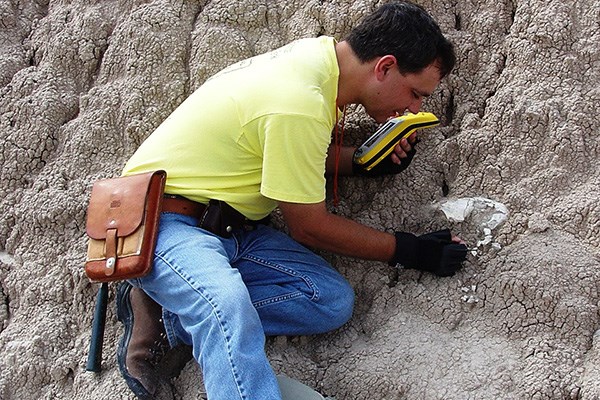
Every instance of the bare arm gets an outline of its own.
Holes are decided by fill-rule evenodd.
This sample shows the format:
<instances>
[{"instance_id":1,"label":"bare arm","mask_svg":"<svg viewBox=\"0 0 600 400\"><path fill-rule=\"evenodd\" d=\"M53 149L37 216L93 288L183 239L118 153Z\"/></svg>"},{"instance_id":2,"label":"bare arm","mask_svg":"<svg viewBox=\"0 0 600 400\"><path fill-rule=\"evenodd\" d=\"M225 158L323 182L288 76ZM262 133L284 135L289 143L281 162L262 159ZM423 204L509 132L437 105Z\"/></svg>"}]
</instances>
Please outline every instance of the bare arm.
<instances>
[{"instance_id":1,"label":"bare arm","mask_svg":"<svg viewBox=\"0 0 600 400\"><path fill-rule=\"evenodd\" d=\"M339 170L339 176L349 176L353 175L352 164L353 155L356 148L348 146L342 146L340 153ZM335 146L331 145L329 148L327 157L326 162L326 175L333 176L335 171Z\"/></svg>"},{"instance_id":2,"label":"bare arm","mask_svg":"<svg viewBox=\"0 0 600 400\"><path fill-rule=\"evenodd\" d=\"M349 176L353 175L352 160L356 147L350 146L342 146L340 151L339 172L339 176ZM392 161L396 164L400 164L402 159L407 157L407 153L412 149L412 145L416 139L416 134L412 134L408 139L403 139L395 146L394 151L391 155ZM331 145L328 151L328 155L326 161L326 175L333 175L335 170L335 146Z\"/></svg>"},{"instance_id":3,"label":"bare arm","mask_svg":"<svg viewBox=\"0 0 600 400\"><path fill-rule=\"evenodd\" d=\"M280 202L279 207L294 239L307 246L357 258L388 262L394 256L396 245L396 240L394 235L377 230L340 216L329 213L324 202L313 204L301 204Z\"/></svg>"}]
</instances>

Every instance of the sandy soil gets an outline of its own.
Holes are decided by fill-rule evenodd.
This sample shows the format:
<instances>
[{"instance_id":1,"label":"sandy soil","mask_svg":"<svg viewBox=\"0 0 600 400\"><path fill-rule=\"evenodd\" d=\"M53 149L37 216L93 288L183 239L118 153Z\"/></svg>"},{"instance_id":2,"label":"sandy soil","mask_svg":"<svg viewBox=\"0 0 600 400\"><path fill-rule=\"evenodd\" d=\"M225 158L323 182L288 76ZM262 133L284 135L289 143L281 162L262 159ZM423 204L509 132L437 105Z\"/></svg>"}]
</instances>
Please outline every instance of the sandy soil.
<instances>
[{"instance_id":1,"label":"sandy soil","mask_svg":"<svg viewBox=\"0 0 600 400\"><path fill-rule=\"evenodd\" d=\"M600 101L600 2L593 0L422 1L418 2L431 11L458 48L459 66L423 107L441 117L443 126L424 132L417 157L409 170L395 178L341 180L339 213L380 229L401 229L420 233L447 226L462 234L474 251L464 269L453 278L445 278L324 254L356 287L357 301L353 321L329 335L270 339L267 350L274 368L338 399L600 399L600 290L600 195L598 105ZM133 397L118 373L114 350L121 331L114 310L114 285L111 289L102 373L97 375L84 371L97 285L90 284L83 273L85 211L93 180L116 175L132 152L172 110L212 73L237 60L272 49L294 39L326 34L341 38L355 21L376 5L374 0L304 1L141 1L36 1L0 0L0 399L128 399ZM191 362L166 388L172 398L184 400L202 398L198 367ZM346 121L348 143L359 144L375 127L360 109L352 109ZM469 199L487 199L449 219L442 204L467 204ZM507 208L499 224L489 224L497 210L491 203Z\"/></svg>"}]
</instances>

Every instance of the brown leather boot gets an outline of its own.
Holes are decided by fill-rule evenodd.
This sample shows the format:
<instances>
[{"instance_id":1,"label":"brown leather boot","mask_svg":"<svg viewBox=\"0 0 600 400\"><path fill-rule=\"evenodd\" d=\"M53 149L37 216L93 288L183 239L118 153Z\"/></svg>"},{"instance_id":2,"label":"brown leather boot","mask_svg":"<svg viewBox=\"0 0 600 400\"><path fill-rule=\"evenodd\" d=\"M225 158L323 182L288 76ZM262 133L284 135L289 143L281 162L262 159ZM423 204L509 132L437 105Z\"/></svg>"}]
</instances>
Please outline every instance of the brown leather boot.
<instances>
[{"instance_id":1,"label":"brown leather boot","mask_svg":"<svg viewBox=\"0 0 600 400\"><path fill-rule=\"evenodd\" d=\"M122 375L130 388L139 399L154 399L161 379L156 372L156 366L169 347L162 319L162 307L155 302L142 290L134 287L125 281L119 286L117 294L117 311L118 319L124 324L124 333L121 339L117 353L118 364Z\"/></svg>"}]
</instances>

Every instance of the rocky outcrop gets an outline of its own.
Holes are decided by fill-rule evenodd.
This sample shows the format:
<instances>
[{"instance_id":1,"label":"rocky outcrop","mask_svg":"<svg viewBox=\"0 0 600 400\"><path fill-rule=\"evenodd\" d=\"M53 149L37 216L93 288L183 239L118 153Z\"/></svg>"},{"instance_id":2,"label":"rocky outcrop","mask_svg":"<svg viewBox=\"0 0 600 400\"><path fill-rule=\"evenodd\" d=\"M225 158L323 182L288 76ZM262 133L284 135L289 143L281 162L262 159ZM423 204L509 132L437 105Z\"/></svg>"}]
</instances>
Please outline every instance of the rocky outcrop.
<instances>
[{"instance_id":1,"label":"rocky outcrop","mask_svg":"<svg viewBox=\"0 0 600 400\"><path fill-rule=\"evenodd\" d=\"M600 101L600 2L588 0L423 1L418 2L431 12L458 48L459 66L423 107L442 117L442 126L423 133L417 158L401 176L380 179L344 178L340 183L341 203L337 212L381 229L401 229L420 233L449 225L468 241L472 250L465 268L453 278L443 278L325 254L356 288L357 300L354 318L343 328L323 336L269 339L267 351L275 369L338 399L600 399L600 310L600 173L598 162L600 143L596 109ZM109 308L102 375L84 371L97 286L89 283L83 271L85 212L93 180L116 175L132 152L172 110L210 75L234 61L272 49L294 39L325 34L342 38L359 18L379 4L374 1L189 1L185 0L43 1L0 0L0 399L34 398L77 399L131 398L114 359L120 328L113 307ZM190 362L168 388L176 399L200 399L201 385L196 364ZM346 117L347 143L359 144L375 127L358 107ZM460 218L449 218L442 204L464 205L477 198L489 199L506 207L505 217L492 227L489 223L495 211L484 204L460 209Z\"/></svg>"}]
</instances>

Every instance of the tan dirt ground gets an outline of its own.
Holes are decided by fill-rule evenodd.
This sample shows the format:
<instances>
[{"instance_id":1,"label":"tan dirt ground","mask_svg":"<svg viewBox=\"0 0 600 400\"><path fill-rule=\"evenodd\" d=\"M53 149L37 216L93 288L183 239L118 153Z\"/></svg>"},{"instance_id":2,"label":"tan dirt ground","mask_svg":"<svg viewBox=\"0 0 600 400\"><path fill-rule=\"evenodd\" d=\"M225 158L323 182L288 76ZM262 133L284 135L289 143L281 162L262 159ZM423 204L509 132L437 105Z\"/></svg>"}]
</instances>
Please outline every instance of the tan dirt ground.
<instances>
[{"instance_id":1,"label":"tan dirt ground","mask_svg":"<svg viewBox=\"0 0 600 400\"><path fill-rule=\"evenodd\" d=\"M475 250L464 269L453 278L440 278L374 263L323 254L355 285L357 296L355 315L347 326L324 336L269 339L267 350L274 368L340 400L373 399L600 399L600 187L598 114L600 101L600 0L440 0L422 0L455 44L459 55L458 67L424 107L442 118L443 125L423 133L417 157L408 171L394 178L341 180L339 213L378 228L422 233L446 226L458 231ZM116 176L135 149L170 112L210 75L234 61L278 47L294 39L325 34L342 38L359 18L380 3L372 0L304 1L234 0L111 0L0 0L0 399L133 399L118 370L114 353L121 330L114 311L114 284L111 288L102 374L96 375L85 370L96 289L83 274L85 213L92 182L101 177ZM509 215L499 226L489 227L491 208L478 208L460 220L446 218L440 204L464 198L484 198L505 205ZM176 400L201 399L198 368L191 362L167 388ZM358 144L376 127L360 109L352 109L347 118L347 143Z\"/></svg>"}]
</instances>

